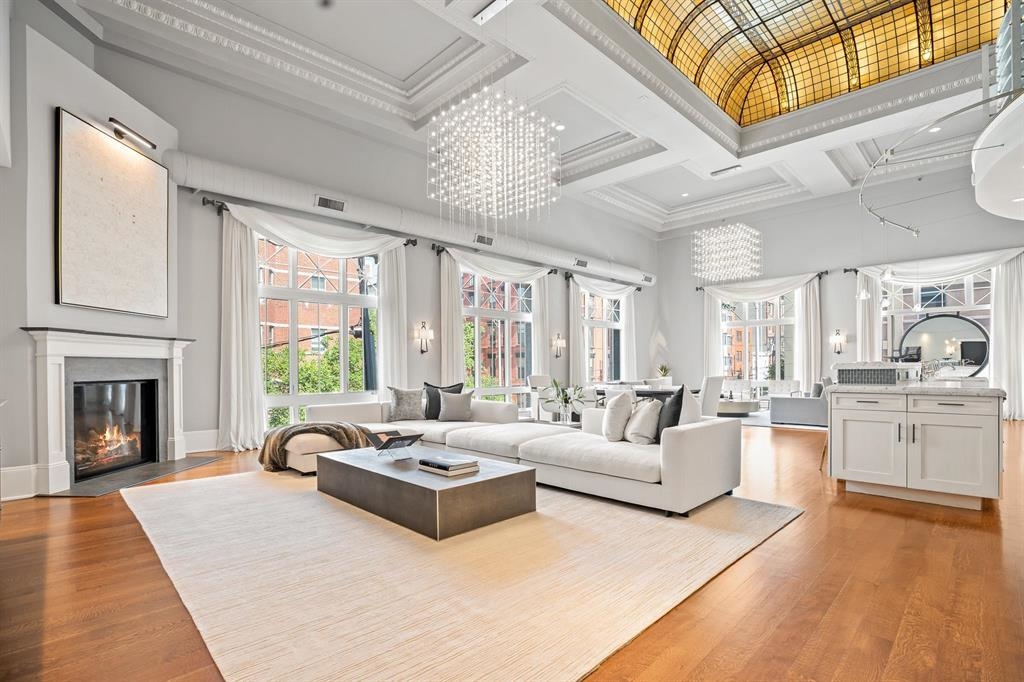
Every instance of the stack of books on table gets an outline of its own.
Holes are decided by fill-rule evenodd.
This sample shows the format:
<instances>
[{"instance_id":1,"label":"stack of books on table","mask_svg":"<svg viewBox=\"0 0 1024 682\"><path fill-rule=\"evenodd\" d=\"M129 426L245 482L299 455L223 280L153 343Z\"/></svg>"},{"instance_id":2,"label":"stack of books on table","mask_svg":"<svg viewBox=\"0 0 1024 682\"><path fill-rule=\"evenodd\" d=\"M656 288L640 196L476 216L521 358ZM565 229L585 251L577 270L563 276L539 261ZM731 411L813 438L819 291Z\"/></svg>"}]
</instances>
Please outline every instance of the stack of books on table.
<instances>
[{"instance_id":1,"label":"stack of books on table","mask_svg":"<svg viewBox=\"0 0 1024 682\"><path fill-rule=\"evenodd\" d=\"M481 470L477 459L468 457L439 454L419 459L419 469L443 476L451 477L472 474Z\"/></svg>"}]
</instances>

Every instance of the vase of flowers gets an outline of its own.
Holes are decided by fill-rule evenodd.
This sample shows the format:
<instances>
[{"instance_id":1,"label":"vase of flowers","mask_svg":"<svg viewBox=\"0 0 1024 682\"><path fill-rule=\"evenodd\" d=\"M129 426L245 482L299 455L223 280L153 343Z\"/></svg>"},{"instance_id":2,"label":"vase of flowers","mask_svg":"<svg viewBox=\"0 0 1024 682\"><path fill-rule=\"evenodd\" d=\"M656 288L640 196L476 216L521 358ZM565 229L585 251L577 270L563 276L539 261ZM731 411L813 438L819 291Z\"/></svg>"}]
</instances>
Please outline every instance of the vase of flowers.
<instances>
[{"instance_id":1,"label":"vase of flowers","mask_svg":"<svg viewBox=\"0 0 1024 682\"><path fill-rule=\"evenodd\" d=\"M554 413L562 423L571 423L573 412L582 412L583 406L583 389L578 386L565 386L553 379L548 392L548 397L544 399L544 406Z\"/></svg>"}]
</instances>

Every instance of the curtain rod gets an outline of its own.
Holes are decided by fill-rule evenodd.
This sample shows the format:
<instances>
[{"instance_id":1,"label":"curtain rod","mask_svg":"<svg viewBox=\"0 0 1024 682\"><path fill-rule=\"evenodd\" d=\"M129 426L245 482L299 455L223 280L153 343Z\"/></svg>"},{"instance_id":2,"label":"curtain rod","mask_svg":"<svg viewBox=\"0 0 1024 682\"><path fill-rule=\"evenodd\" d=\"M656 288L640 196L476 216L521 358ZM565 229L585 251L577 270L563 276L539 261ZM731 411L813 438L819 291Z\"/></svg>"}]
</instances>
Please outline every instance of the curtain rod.
<instances>
[{"instance_id":1,"label":"curtain rod","mask_svg":"<svg viewBox=\"0 0 1024 682\"><path fill-rule=\"evenodd\" d=\"M826 275L830 274L830 270L824 270L816 273L815 276L819 279ZM698 292L703 292L706 288L702 286L698 286L694 288Z\"/></svg>"}]
</instances>

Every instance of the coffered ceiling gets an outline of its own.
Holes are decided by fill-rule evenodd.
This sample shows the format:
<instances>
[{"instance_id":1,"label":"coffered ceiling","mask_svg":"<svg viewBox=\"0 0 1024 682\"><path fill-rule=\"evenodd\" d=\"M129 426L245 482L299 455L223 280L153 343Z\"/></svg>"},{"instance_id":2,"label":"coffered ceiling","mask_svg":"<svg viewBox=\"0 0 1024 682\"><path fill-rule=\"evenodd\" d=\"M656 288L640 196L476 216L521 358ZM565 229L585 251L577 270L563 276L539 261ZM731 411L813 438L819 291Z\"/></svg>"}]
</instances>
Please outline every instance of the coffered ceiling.
<instances>
[{"instance_id":1,"label":"coffered ceiling","mask_svg":"<svg viewBox=\"0 0 1024 682\"><path fill-rule=\"evenodd\" d=\"M54 0L77 16L96 41L381 140L425 154L425 125L433 113L489 82L566 125L561 135L563 197L603 209L654 238L668 237L733 214L855 188L875 156L909 131L982 97L985 61L971 43L954 40L941 63L891 71L868 88L865 60L857 87L851 87L849 62L811 62L794 85L783 76L789 105L744 118L743 108L722 110L719 97L669 59L648 23L670 21L689 5L722 18L739 7L776 9L735 19L733 28L701 38L703 71L754 87L763 73L777 74L757 49L736 65L713 66L706 56L745 36L764 30L783 53L810 36L826 41L837 24L822 25L818 10L838 7L848 13L847 22L916 8L916 4L894 0L703 0L516 0L482 27L472 19L490 0L335 0L327 6L316 0ZM929 172L968 162L967 150L986 120L977 120L925 138L893 175ZM988 0L933 2L928 7L956 27L993 22ZM917 29L901 34L888 30L885 49L923 54ZM629 20L647 6L640 32ZM838 88L813 85L819 80L837 78ZM938 62L938 36L933 26L933 61ZM800 17L802 23L787 28L780 20ZM777 50L772 59L797 61ZM682 35L674 54L682 59Z\"/></svg>"}]
</instances>

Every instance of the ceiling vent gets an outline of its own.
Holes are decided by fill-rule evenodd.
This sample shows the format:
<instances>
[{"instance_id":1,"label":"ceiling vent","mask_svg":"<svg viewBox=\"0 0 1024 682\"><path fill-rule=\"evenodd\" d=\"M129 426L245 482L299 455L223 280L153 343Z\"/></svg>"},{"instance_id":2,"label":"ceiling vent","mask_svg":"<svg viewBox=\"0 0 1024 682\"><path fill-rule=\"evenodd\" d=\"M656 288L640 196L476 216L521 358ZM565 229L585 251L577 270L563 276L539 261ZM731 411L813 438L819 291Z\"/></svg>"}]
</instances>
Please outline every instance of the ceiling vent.
<instances>
[{"instance_id":1,"label":"ceiling vent","mask_svg":"<svg viewBox=\"0 0 1024 682\"><path fill-rule=\"evenodd\" d=\"M716 177L732 172L741 168L739 164L715 170L710 173L710 177Z\"/></svg>"},{"instance_id":2,"label":"ceiling vent","mask_svg":"<svg viewBox=\"0 0 1024 682\"><path fill-rule=\"evenodd\" d=\"M574 262L575 267L582 268L588 268L588 261L580 258L576 258Z\"/></svg>"},{"instance_id":3,"label":"ceiling vent","mask_svg":"<svg viewBox=\"0 0 1024 682\"><path fill-rule=\"evenodd\" d=\"M474 237L474 243L481 245L488 246L492 246L495 238L480 234L476 234Z\"/></svg>"},{"instance_id":4,"label":"ceiling vent","mask_svg":"<svg viewBox=\"0 0 1024 682\"><path fill-rule=\"evenodd\" d=\"M317 207L344 213L346 202L339 199L335 199L317 194L315 197Z\"/></svg>"},{"instance_id":5,"label":"ceiling vent","mask_svg":"<svg viewBox=\"0 0 1024 682\"><path fill-rule=\"evenodd\" d=\"M644 274L642 278L642 281L647 284L651 284L654 280L653 276L648 274Z\"/></svg>"}]
</instances>

